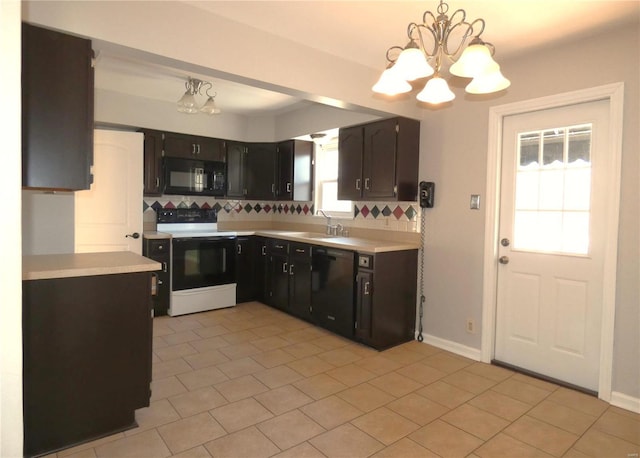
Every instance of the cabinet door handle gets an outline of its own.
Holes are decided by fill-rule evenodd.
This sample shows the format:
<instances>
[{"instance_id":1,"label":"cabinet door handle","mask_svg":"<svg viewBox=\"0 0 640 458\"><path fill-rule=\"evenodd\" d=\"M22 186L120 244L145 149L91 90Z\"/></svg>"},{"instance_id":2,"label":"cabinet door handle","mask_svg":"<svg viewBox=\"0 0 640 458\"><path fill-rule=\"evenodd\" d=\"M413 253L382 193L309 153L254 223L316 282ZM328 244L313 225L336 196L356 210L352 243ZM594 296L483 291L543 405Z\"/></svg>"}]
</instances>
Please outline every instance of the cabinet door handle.
<instances>
[{"instance_id":1,"label":"cabinet door handle","mask_svg":"<svg viewBox=\"0 0 640 458\"><path fill-rule=\"evenodd\" d=\"M156 177L156 188L159 188L160 186L160 178L158 177Z\"/></svg>"},{"instance_id":2,"label":"cabinet door handle","mask_svg":"<svg viewBox=\"0 0 640 458\"><path fill-rule=\"evenodd\" d=\"M276 246L274 247L278 249L282 249L285 247L282 245L277 244L273 246Z\"/></svg>"},{"instance_id":3,"label":"cabinet door handle","mask_svg":"<svg viewBox=\"0 0 640 458\"><path fill-rule=\"evenodd\" d=\"M242 245L237 245L237 254L242 254Z\"/></svg>"},{"instance_id":4,"label":"cabinet door handle","mask_svg":"<svg viewBox=\"0 0 640 458\"><path fill-rule=\"evenodd\" d=\"M306 250L304 249L297 248L295 251L298 253L306 253Z\"/></svg>"},{"instance_id":5,"label":"cabinet door handle","mask_svg":"<svg viewBox=\"0 0 640 458\"><path fill-rule=\"evenodd\" d=\"M364 295L369 295L370 293L369 288L370 284L371 283L367 281L364 285Z\"/></svg>"},{"instance_id":6,"label":"cabinet door handle","mask_svg":"<svg viewBox=\"0 0 640 458\"><path fill-rule=\"evenodd\" d=\"M158 282L159 278L157 274L153 273L151 273L151 294L152 296L156 296L157 294L157 290Z\"/></svg>"},{"instance_id":7,"label":"cabinet door handle","mask_svg":"<svg viewBox=\"0 0 640 458\"><path fill-rule=\"evenodd\" d=\"M167 269L167 264L166 262L162 262L163 273L164 272L165 274L168 270Z\"/></svg>"},{"instance_id":8,"label":"cabinet door handle","mask_svg":"<svg viewBox=\"0 0 640 458\"><path fill-rule=\"evenodd\" d=\"M197 144L197 153L195 153L199 155L200 153L200 146L201 145Z\"/></svg>"},{"instance_id":9,"label":"cabinet door handle","mask_svg":"<svg viewBox=\"0 0 640 458\"><path fill-rule=\"evenodd\" d=\"M264 257L266 254L266 245L265 245L261 247L261 253Z\"/></svg>"},{"instance_id":10,"label":"cabinet door handle","mask_svg":"<svg viewBox=\"0 0 640 458\"><path fill-rule=\"evenodd\" d=\"M292 276L294 275L294 265L292 264L290 264L289 269L289 275Z\"/></svg>"},{"instance_id":11,"label":"cabinet door handle","mask_svg":"<svg viewBox=\"0 0 640 458\"><path fill-rule=\"evenodd\" d=\"M369 178L365 178L364 183L365 189L368 190L370 189L369 184L370 180Z\"/></svg>"},{"instance_id":12,"label":"cabinet door handle","mask_svg":"<svg viewBox=\"0 0 640 458\"><path fill-rule=\"evenodd\" d=\"M356 190L361 190L361 179L359 178L355 180L355 186Z\"/></svg>"},{"instance_id":13,"label":"cabinet door handle","mask_svg":"<svg viewBox=\"0 0 640 458\"><path fill-rule=\"evenodd\" d=\"M282 268L283 273L287 273L288 271L288 263L284 262L286 263L283 263L283 268Z\"/></svg>"},{"instance_id":14,"label":"cabinet door handle","mask_svg":"<svg viewBox=\"0 0 640 458\"><path fill-rule=\"evenodd\" d=\"M192 144L192 154L195 155L196 153L196 145L194 144Z\"/></svg>"},{"instance_id":15,"label":"cabinet door handle","mask_svg":"<svg viewBox=\"0 0 640 458\"><path fill-rule=\"evenodd\" d=\"M271 190L271 191L274 195L276 191L275 188L275 183L272 183Z\"/></svg>"},{"instance_id":16,"label":"cabinet door handle","mask_svg":"<svg viewBox=\"0 0 640 458\"><path fill-rule=\"evenodd\" d=\"M287 182L286 186L286 190L288 193L291 192L291 183L289 182Z\"/></svg>"}]
</instances>

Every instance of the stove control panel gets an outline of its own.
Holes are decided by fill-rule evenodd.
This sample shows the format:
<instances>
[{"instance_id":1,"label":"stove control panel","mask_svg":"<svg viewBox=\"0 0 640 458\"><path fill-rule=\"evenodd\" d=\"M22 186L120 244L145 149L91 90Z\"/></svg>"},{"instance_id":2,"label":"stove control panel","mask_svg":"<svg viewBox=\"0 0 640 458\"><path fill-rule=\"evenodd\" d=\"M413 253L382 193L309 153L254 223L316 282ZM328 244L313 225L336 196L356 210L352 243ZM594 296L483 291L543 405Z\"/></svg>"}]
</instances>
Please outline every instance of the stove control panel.
<instances>
[{"instance_id":1,"label":"stove control panel","mask_svg":"<svg viewBox=\"0 0 640 458\"><path fill-rule=\"evenodd\" d=\"M217 223L217 210L213 209L175 208L177 209L159 209L157 212L157 223Z\"/></svg>"}]
</instances>

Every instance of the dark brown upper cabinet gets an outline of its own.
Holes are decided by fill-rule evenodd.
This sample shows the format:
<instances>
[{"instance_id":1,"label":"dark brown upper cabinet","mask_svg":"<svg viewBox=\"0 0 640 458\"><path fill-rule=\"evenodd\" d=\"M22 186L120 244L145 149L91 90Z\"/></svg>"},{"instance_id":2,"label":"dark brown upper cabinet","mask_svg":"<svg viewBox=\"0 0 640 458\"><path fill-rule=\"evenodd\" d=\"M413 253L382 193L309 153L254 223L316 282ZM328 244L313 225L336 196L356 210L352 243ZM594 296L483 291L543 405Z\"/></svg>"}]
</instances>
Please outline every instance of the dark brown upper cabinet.
<instances>
[{"instance_id":1,"label":"dark brown upper cabinet","mask_svg":"<svg viewBox=\"0 0 640 458\"><path fill-rule=\"evenodd\" d=\"M277 156L276 199L286 201L312 201L313 179L312 167L313 153L313 143L299 140L289 140L278 143L277 148Z\"/></svg>"},{"instance_id":2,"label":"dark brown upper cabinet","mask_svg":"<svg viewBox=\"0 0 640 458\"><path fill-rule=\"evenodd\" d=\"M91 41L23 23L22 32L22 186L28 188L71 190L89 189L92 181L91 168L93 161L94 97L94 71L92 65L93 54Z\"/></svg>"},{"instance_id":3,"label":"dark brown upper cabinet","mask_svg":"<svg viewBox=\"0 0 640 458\"><path fill-rule=\"evenodd\" d=\"M339 138L338 200L371 200L412 201L416 200L418 179L420 122L405 118L393 118L340 129Z\"/></svg>"},{"instance_id":4,"label":"dark brown upper cabinet","mask_svg":"<svg viewBox=\"0 0 640 458\"><path fill-rule=\"evenodd\" d=\"M246 198L250 199L267 200L272 200L275 198L277 153L276 143L247 143L248 150L245 173L246 187L247 191Z\"/></svg>"},{"instance_id":5,"label":"dark brown upper cabinet","mask_svg":"<svg viewBox=\"0 0 640 458\"><path fill-rule=\"evenodd\" d=\"M248 191L246 183L246 167L248 152L248 148L246 144L238 142L227 142L226 154L227 174L227 189L226 196L231 197L242 198L246 197Z\"/></svg>"},{"instance_id":6,"label":"dark brown upper cabinet","mask_svg":"<svg viewBox=\"0 0 640 458\"><path fill-rule=\"evenodd\" d=\"M225 161L225 141L221 139L174 133L164 133L164 155L170 157L175 157L195 159L210 161Z\"/></svg>"},{"instance_id":7,"label":"dark brown upper cabinet","mask_svg":"<svg viewBox=\"0 0 640 458\"><path fill-rule=\"evenodd\" d=\"M162 171L162 149L163 147L162 132L153 130L144 129L140 131L144 134L144 160L143 164L144 170L144 180L143 195L158 196L162 194L164 189L164 179Z\"/></svg>"}]
</instances>

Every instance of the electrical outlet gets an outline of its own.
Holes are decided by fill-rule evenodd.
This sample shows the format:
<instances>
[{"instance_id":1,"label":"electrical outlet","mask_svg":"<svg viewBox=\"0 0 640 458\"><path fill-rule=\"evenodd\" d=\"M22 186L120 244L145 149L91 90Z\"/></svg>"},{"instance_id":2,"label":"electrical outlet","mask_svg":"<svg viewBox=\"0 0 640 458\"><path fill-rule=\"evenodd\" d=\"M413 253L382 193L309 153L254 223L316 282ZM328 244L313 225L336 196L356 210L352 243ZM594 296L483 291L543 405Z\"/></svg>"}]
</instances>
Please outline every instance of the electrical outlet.
<instances>
[{"instance_id":1,"label":"electrical outlet","mask_svg":"<svg viewBox=\"0 0 640 458\"><path fill-rule=\"evenodd\" d=\"M472 319L468 319L466 323L466 331L469 333L475 333L475 324L473 320Z\"/></svg>"}]
</instances>

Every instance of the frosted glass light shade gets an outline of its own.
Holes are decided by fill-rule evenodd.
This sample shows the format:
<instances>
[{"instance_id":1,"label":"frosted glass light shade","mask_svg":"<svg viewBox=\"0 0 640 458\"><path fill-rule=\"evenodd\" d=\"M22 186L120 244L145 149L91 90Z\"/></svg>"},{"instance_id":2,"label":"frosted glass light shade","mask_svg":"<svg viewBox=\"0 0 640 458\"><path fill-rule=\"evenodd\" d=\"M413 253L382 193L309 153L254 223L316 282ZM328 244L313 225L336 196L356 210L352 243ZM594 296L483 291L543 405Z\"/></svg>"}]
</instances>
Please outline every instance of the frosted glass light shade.
<instances>
[{"instance_id":1,"label":"frosted glass light shade","mask_svg":"<svg viewBox=\"0 0 640 458\"><path fill-rule=\"evenodd\" d=\"M217 114L221 113L221 111L216 105L213 97L209 96L207 100L200 110L202 112L211 115Z\"/></svg>"},{"instance_id":2,"label":"frosted glass light shade","mask_svg":"<svg viewBox=\"0 0 640 458\"><path fill-rule=\"evenodd\" d=\"M406 47L400 54L394 66L394 71L396 71L399 77L407 81L411 81L432 75L434 73L434 69L429 65L423 52L416 47Z\"/></svg>"},{"instance_id":3,"label":"frosted glass light shade","mask_svg":"<svg viewBox=\"0 0 640 458\"><path fill-rule=\"evenodd\" d=\"M451 74L462 77L472 78L480 74L490 72L499 69L499 65L493 60L489 48L483 44L472 44L467 46L458 60L451 66L449 70Z\"/></svg>"},{"instance_id":4,"label":"frosted glass light shade","mask_svg":"<svg viewBox=\"0 0 640 458\"><path fill-rule=\"evenodd\" d=\"M466 92L473 94L486 94L496 92L505 89L510 86L510 81L501 74L499 67L491 72L481 74L473 78L473 79L465 88Z\"/></svg>"},{"instance_id":5,"label":"frosted glass light shade","mask_svg":"<svg viewBox=\"0 0 640 458\"><path fill-rule=\"evenodd\" d=\"M434 105L451 101L455 98L455 94L450 90L446 81L437 75L429 80L422 91L417 96L417 100Z\"/></svg>"},{"instance_id":6,"label":"frosted glass light shade","mask_svg":"<svg viewBox=\"0 0 640 458\"><path fill-rule=\"evenodd\" d=\"M375 92L391 96L411 91L412 87L408 82L398 76L397 72L395 70L395 66L386 69L381 75L379 79L371 89Z\"/></svg>"},{"instance_id":7,"label":"frosted glass light shade","mask_svg":"<svg viewBox=\"0 0 640 458\"><path fill-rule=\"evenodd\" d=\"M194 96L187 91L177 103L177 110L180 112L193 114L198 112L198 108Z\"/></svg>"}]
</instances>

